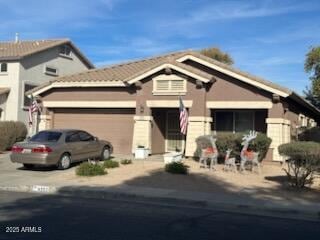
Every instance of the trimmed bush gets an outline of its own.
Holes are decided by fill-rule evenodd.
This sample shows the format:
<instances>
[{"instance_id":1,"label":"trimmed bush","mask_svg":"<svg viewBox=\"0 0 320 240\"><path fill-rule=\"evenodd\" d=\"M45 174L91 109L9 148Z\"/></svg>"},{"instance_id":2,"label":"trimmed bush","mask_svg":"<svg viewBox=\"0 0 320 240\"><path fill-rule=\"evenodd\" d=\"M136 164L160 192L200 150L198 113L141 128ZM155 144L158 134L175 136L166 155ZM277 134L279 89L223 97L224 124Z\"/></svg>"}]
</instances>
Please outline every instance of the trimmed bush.
<instances>
[{"instance_id":1,"label":"trimmed bush","mask_svg":"<svg viewBox=\"0 0 320 240\"><path fill-rule=\"evenodd\" d=\"M132 160L130 159L123 159L123 161L122 159L120 163L124 165L132 164Z\"/></svg>"},{"instance_id":2,"label":"trimmed bush","mask_svg":"<svg viewBox=\"0 0 320 240\"><path fill-rule=\"evenodd\" d=\"M239 160L239 156L242 148L241 142L242 144L242 138L244 133L233 133L227 132L229 133L218 133L217 138L216 145L219 152L219 159L224 158L227 149L232 149L231 157L237 157ZM257 138L250 142L249 148L254 151L259 152L259 161L261 162L265 157L270 146L272 140L262 133L258 133ZM197 145L197 149L195 155L199 157L201 154L201 148L206 148L212 146L207 136L201 136L196 139Z\"/></svg>"},{"instance_id":3,"label":"trimmed bush","mask_svg":"<svg viewBox=\"0 0 320 240\"><path fill-rule=\"evenodd\" d=\"M165 165L165 171L173 174L187 174L188 172L188 167L182 163L180 162L171 162L173 163L169 163Z\"/></svg>"},{"instance_id":4,"label":"trimmed bush","mask_svg":"<svg viewBox=\"0 0 320 240\"><path fill-rule=\"evenodd\" d=\"M315 142L305 142L294 142L280 145L278 149L280 154L284 156L288 157L287 161L287 169L284 169L287 175L289 183L293 186L299 188L303 188L307 184L312 184L314 176L314 173L320 169L320 144Z\"/></svg>"},{"instance_id":5,"label":"trimmed bush","mask_svg":"<svg viewBox=\"0 0 320 240\"><path fill-rule=\"evenodd\" d=\"M0 151L2 151L10 149L15 142L23 141L25 138L27 134L27 129L24 123L20 122L8 121L2 121L4 122L0 122Z\"/></svg>"},{"instance_id":6,"label":"trimmed bush","mask_svg":"<svg viewBox=\"0 0 320 240\"><path fill-rule=\"evenodd\" d=\"M299 134L298 139L301 141L311 141L320 143L320 127L312 127L314 128L307 129L303 131L303 132Z\"/></svg>"},{"instance_id":7,"label":"trimmed bush","mask_svg":"<svg viewBox=\"0 0 320 240\"><path fill-rule=\"evenodd\" d=\"M86 162L82 162L76 169L76 174L79 176L95 176L104 175L108 173L105 171L103 166L97 164L93 164Z\"/></svg>"},{"instance_id":8,"label":"trimmed bush","mask_svg":"<svg viewBox=\"0 0 320 240\"><path fill-rule=\"evenodd\" d=\"M115 168L119 167L119 162L111 160L105 160L103 164L104 167L107 168Z\"/></svg>"}]
</instances>

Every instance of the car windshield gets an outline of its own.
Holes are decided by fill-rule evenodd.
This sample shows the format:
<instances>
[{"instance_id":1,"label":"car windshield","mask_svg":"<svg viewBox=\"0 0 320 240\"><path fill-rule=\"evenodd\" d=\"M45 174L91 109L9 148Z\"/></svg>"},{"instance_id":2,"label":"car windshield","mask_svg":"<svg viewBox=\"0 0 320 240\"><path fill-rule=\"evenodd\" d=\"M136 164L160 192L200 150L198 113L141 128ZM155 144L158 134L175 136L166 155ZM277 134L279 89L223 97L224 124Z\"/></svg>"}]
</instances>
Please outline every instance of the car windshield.
<instances>
[{"instance_id":1,"label":"car windshield","mask_svg":"<svg viewBox=\"0 0 320 240\"><path fill-rule=\"evenodd\" d=\"M32 137L30 140L32 142L57 142L60 138L62 134L61 132L43 131L44 132L40 132Z\"/></svg>"}]
</instances>

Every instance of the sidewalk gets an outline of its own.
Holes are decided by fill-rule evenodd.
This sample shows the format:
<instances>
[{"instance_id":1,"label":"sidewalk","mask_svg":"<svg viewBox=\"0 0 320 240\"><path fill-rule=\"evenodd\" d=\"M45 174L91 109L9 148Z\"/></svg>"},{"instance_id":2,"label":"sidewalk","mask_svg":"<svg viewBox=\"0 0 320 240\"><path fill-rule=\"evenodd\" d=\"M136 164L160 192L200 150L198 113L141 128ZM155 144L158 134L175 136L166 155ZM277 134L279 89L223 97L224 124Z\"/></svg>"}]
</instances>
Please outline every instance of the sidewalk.
<instances>
[{"instance_id":1,"label":"sidewalk","mask_svg":"<svg viewBox=\"0 0 320 240\"><path fill-rule=\"evenodd\" d=\"M226 211L238 212L249 214L320 221L320 211L319 192L307 190L299 192L289 191L281 187L273 178L280 177L276 166L269 166L264 169L265 175L257 175L252 173L245 175L230 173L225 173L220 170L213 172L200 169L196 163L187 161L190 168L190 174L186 176L174 175L164 172L162 162L151 162L137 161L130 165L108 170L108 175L88 178L84 177L79 177L74 174L75 167L65 171L52 170L48 171L27 171L16 169L17 165L5 164L0 157L0 167L5 166L9 175L6 177L0 172L0 190L13 191L36 192L47 194L60 194L70 196L96 198L102 198L133 201L174 206L187 206L195 208L205 208ZM276 168L276 172L272 175L269 169Z\"/></svg>"}]
</instances>

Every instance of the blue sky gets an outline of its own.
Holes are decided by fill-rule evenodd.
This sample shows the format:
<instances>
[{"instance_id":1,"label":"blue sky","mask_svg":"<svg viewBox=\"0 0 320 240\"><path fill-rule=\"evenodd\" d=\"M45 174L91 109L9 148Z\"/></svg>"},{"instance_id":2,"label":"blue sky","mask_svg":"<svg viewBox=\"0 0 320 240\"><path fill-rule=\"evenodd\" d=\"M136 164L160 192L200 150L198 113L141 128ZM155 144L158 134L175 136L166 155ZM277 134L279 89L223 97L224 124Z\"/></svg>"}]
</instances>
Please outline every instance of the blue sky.
<instances>
[{"instance_id":1,"label":"blue sky","mask_svg":"<svg viewBox=\"0 0 320 240\"><path fill-rule=\"evenodd\" d=\"M258 0L239 1L189 0L162 0L158 1L144 0L63 0L46 1L42 0L0 0L1 9L0 22L0 42L14 39L15 32L19 32L22 39L70 38L98 67L131 59L135 59L185 49L199 49L211 46L216 46L229 53L235 60L234 66L246 71L300 92L309 84L308 76L303 69L305 55L311 46L320 45L320 1Z\"/></svg>"}]
</instances>

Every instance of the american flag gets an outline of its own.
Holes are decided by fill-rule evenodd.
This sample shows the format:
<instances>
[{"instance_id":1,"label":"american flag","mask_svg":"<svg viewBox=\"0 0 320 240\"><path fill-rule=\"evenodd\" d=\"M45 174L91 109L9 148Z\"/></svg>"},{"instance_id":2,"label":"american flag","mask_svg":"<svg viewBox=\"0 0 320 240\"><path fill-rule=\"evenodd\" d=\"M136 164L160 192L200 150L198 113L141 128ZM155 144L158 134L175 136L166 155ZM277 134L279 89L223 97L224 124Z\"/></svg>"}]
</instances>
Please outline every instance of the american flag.
<instances>
[{"instance_id":1,"label":"american flag","mask_svg":"<svg viewBox=\"0 0 320 240\"><path fill-rule=\"evenodd\" d=\"M29 107L28 110L28 117L29 125L33 125L33 118L32 116L34 112L38 113L39 110L40 112L40 106L38 104L36 100L35 99Z\"/></svg>"},{"instance_id":2,"label":"american flag","mask_svg":"<svg viewBox=\"0 0 320 240\"><path fill-rule=\"evenodd\" d=\"M186 109L183 104L182 98L180 96L179 100L180 104L179 103L180 119L180 132L185 135L186 135L188 122L188 113Z\"/></svg>"}]
</instances>

